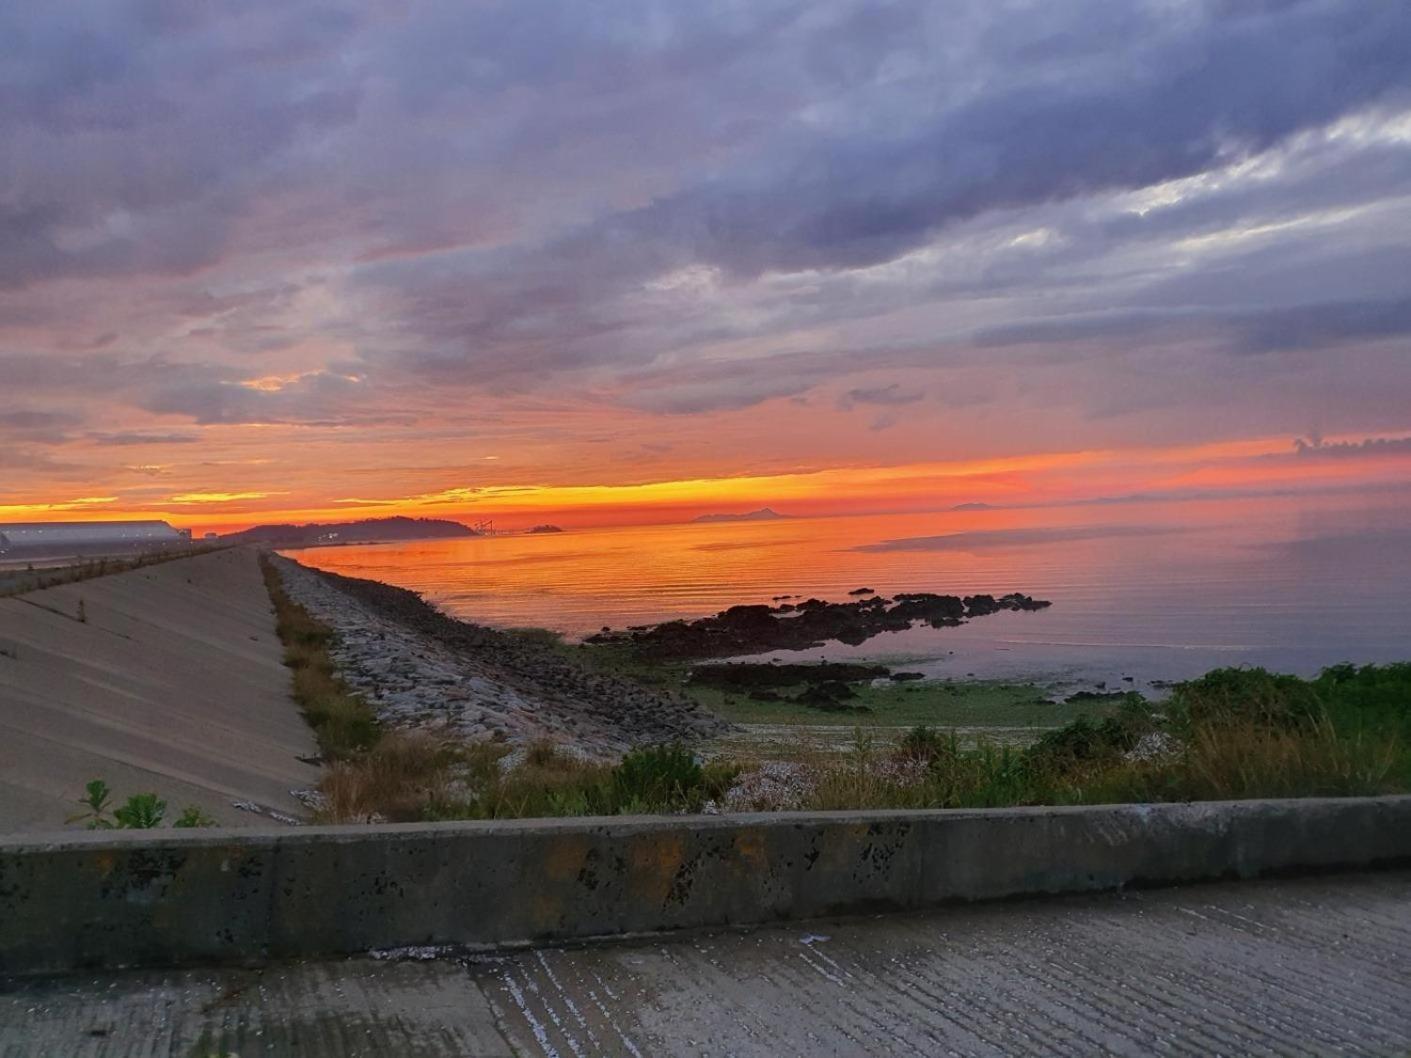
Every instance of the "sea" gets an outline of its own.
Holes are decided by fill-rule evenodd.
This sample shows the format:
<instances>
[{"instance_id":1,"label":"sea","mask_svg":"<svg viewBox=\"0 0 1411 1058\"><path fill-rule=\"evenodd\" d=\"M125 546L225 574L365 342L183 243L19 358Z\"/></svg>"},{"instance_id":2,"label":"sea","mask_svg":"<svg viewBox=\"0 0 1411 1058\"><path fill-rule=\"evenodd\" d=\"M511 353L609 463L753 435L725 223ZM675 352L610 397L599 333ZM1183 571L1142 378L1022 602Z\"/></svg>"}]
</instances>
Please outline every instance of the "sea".
<instances>
[{"instance_id":1,"label":"sea","mask_svg":"<svg viewBox=\"0 0 1411 1058\"><path fill-rule=\"evenodd\" d=\"M884 633L856 647L831 642L813 650L762 655L791 660L877 659L940 678L1034 680L1059 688L1133 688L1151 692L1222 666L1257 666L1309 676L1332 664L1411 660L1411 489L1375 493L1171 501L1131 501L1060 506L582 529L542 535L513 535L294 550L286 552L308 565L412 588L451 615L496 626L549 628L575 639L597 631L707 615L741 603L772 603L782 596L844 601L862 587L887 595L923 591L956 594L1023 592L1053 602L1047 610L984 616L961 627Z\"/></svg>"}]
</instances>

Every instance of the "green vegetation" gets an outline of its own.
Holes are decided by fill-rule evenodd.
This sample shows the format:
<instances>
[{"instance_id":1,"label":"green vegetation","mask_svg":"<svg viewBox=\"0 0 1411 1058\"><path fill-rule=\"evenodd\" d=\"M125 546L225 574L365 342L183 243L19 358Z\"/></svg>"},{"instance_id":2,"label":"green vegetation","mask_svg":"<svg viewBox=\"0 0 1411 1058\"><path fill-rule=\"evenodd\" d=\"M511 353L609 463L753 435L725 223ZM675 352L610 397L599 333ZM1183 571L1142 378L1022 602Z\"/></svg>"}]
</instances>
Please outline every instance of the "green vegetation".
<instances>
[{"instance_id":1,"label":"green vegetation","mask_svg":"<svg viewBox=\"0 0 1411 1058\"><path fill-rule=\"evenodd\" d=\"M924 681L909 683L865 683L853 687L854 696L845 702L862 713L830 713L799 703L759 701L706 688L690 689L687 693L715 712L737 723L836 725L845 729L860 723L883 726L984 727L1049 728L1111 707L1102 702L1067 703L1050 701L1038 685L997 681Z\"/></svg>"},{"instance_id":2,"label":"green vegetation","mask_svg":"<svg viewBox=\"0 0 1411 1058\"><path fill-rule=\"evenodd\" d=\"M986 745L963 751L955 739L925 728L914 729L889 753L880 755L869 738L860 734L850 755L817 766L815 788L806 805L813 808L923 807L927 808L1206 800L1269 797L1370 795L1411 789L1411 664L1363 668L1337 667L1310 681L1256 670L1219 670L1177 687L1170 702L1156 705L1130 694L1113 715L1096 720L1084 717L1047 734L1026 750Z\"/></svg>"},{"instance_id":3,"label":"green vegetation","mask_svg":"<svg viewBox=\"0 0 1411 1058\"><path fill-rule=\"evenodd\" d=\"M336 673L328 648L333 639L333 631L292 600L285 591L277 571L266 555L261 555L260 562L265 583L275 610L277 633L284 646L285 663L293 672L293 695L314 732L325 760L332 761L348 759L373 748L381 734L374 712Z\"/></svg>"},{"instance_id":4,"label":"green vegetation","mask_svg":"<svg viewBox=\"0 0 1411 1058\"><path fill-rule=\"evenodd\" d=\"M897 727L925 725L948 728L981 727L1054 728L1083 716L1104 715L1116 710L1120 695L1073 702L1054 702L1035 684L998 681L957 680L904 682L881 681L855 683L846 705L859 711L830 712L793 701L763 701L750 698L747 688L733 687L716 675L723 666L716 663L696 666L689 662L644 660L623 644L586 645L568 644L556 633L538 628L517 630L515 634L538 646L549 647L604 674L628 678L663 691L685 695L720 716L735 723L833 725L843 732L858 724ZM693 667L711 674L706 680L692 678ZM788 670L804 666L780 666Z\"/></svg>"},{"instance_id":5,"label":"green vegetation","mask_svg":"<svg viewBox=\"0 0 1411 1058\"><path fill-rule=\"evenodd\" d=\"M446 743L422 734L391 733L361 757L332 766L320 787L326 802L320 818L330 822L383 820L398 821L696 812L709 800L721 798L739 772L737 767L716 762L703 764L681 746L659 746L632 750L616 765L582 759L541 741L518 753L523 759L506 768L512 748L502 743Z\"/></svg>"},{"instance_id":6,"label":"green vegetation","mask_svg":"<svg viewBox=\"0 0 1411 1058\"><path fill-rule=\"evenodd\" d=\"M714 802L725 810L982 807L1374 794L1411 790L1411 664L1331 668L1312 681L1251 669L1222 669L1176 687L1169 701L1153 704L1134 692L1078 696L1054 703L1036 685L983 682L858 680L846 702L863 713L828 712L792 700L758 700L738 675L716 672L693 681L690 664L644 662L617 646L579 647L539 629L516 633L603 671L687 696L737 722L836 730L841 738L819 748L793 737L775 746L728 742L705 761L679 746L635 750L616 764L581 759L546 741L517 751L505 744L443 742L422 734L390 733L378 741L375 723L330 767L322 786L325 821L451 819L696 812ZM296 672L326 664L327 631L296 608L280 607L276 581L271 587Z\"/></svg>"},{"instance_id":7,"label":"green vegetation","mask_svg":"<svg viewBox=\"0 0 1411 1058\"><path fill-rule=\"evenodd\" d=\"M329 821L488 818L700 811L710 801L727 810L764 809L949 808L1377 794L1411 789L1411 664L1364 668L1338 667L1310 681L1256 670L1219 670L1177 687L1169 702L1151 703L1132 693L1045 708L1092 709L1024 747L971 738L943 725L917 725L897 736L857 727L842 750L818 751L792 746L785 756L737 752L703 761L679 746L635 750L615 765L579 759L546 742L516 751L503 744L447 745L424 736L389 734L372 750L332 768L323 786Z\"/></svg>"},{"instance_id":8,"label":"green vegetation","mask_svg":"<svg viewBox=\"0 0 1411 1058\"><path fill-rule=\"evenodd\" d=\"M112 791L103 779L95 779L86 784L85 795L76 801L84 810L68 819L68 823L83 823L89 830L110 829L153 829L161 826L166 814L167 802L158 798L155 793L143 793L132 795L122 804L112 809ZM197 806L191 805L171 824L177 828L207 827L215 825L215 821Z\"/></svg>"}]
</instances>

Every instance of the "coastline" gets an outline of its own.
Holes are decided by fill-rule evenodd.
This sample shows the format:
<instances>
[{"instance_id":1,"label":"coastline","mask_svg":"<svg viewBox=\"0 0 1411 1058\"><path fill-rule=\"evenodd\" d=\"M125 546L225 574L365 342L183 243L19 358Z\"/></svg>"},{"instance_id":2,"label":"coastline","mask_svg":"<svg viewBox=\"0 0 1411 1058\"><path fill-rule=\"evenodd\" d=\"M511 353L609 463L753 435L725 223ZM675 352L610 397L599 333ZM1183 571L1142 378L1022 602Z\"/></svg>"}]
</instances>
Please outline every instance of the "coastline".
<instances>
[{"instance_id":1,"label":"coastline","mask_svg":"<svg viewBox=\"0 0 1411 1058\"><path fill-rule=\"evenodd\" d=\"M273 558L290 596L338 633L331 652L343 678L368 701L382 723L391 729L428 731L460 738L526 746L545 738L590 758L611 758L639 745L695 741L726 733L732 727L683 696L662 693L626 677L600 672L539 641L445 615L412 591L378 581L346 577L308 567L280 554Z\"/></svg>"},{"instance_id":2,"label":"coastline","mask_svg":"<svg viewBox=\"0 0 1411 1058\"><path fill-rule=\"evenodd\" d=\"M885 666L870 666L882 675L847 673L848 666L807 663L808 681L776 692L769 681L736 687L712 685L703 674L732 661L706 657L644 658L623 638L571 644L551 630L501 630L447 614L412 590L369 578L354 578L308 566L276 552L273 557L290 596L339 634L330 652L342 678L366 700L387 730L430 733L462 741L502 743L520 749L544 741L586 759L613 760L634 747L677 742L700 746L706 753L771 758L815 750L831 755L845 748L860 729L890 740L920 723L955 731L967 744L984 741L1021 746L1081 716L1107 716L1119 706L1125 686L1106 695L1085 690L1072 702L1044 681L934 677L918 680L903 665L895 675Z\"/></svg>"}]
</instances>

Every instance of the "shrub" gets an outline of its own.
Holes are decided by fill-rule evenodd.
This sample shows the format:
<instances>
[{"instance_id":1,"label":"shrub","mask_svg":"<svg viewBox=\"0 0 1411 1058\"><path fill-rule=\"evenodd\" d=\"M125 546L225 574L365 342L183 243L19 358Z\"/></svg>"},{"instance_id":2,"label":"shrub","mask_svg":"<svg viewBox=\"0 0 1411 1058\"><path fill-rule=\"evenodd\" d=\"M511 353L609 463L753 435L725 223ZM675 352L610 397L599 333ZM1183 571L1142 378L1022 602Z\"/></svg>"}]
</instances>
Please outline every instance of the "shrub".
<instances>
[{"instance_id":1,"label":"shrub","mask_svg":"<svg viewBox=\"0 0 1411 1058\"><path fill-rule=\"evenodd\" d=\"M1411 737L1411 663L1397 663L1379 666L1371 665L1360 667L1341 665L1325 669L1313 683L1333 723L1342 730L1360 730L1372 727L1381 727L1396 730L1404 737Z\"/></svg>"},{"instance_id":2,"label":"shrub","mask_svg":"<svg viewBox=\"0 0 1411 1058\"><path fill-rule=\"evenodd\" d=\"M1293 728L1313 723L1323 715L1322 703L1314 685L1295 676L1271 673L1261 668L1245 669L1225 668L1211 671L1198 679L1178 684L1172 693L1172 711L1193 729L1203 725L1225 725L1247 723L1268 727Z\"/></svg>"},{"instance_id":3,"label":"shrub","mask_svg":"<svg viewBox=\"0 0 1411 1058\"><path fill-rule=\"evenodd\" d=\"M628 753L612 773L613 801L619 807L632 803L661 808L699 808L704 782L702 769L692 753L678 744L638 749Z\"/></svg>"},{"instance_id":4,"label":"shrub","mask_svg":"<svg viewBox=\"0 0 1411 1058\"><path fill-rule=\"evenodd\" d=\"M958 751L957 739L953 733L948 735L924 725L920 725L911 729L900 741L898 748L898 755L907 759L923 761L928 764L941 760L954 759Z\"/></svg>"},{"instance_id":5,"label":"shrub","mask_svg":"<svg viewBox=\"0 0 1411 1058\"><path fill-rule=\"evenodd\" d=\"M1046 733L1026 752L1031 761L1062 770L1081 763L1111 760L1131 750L1143 736L1157 729L1160 722L1150 705L1138 693L1127 694L1116 715L1095 722L1087 717L1082 717L1059 729Z\"/></svg>"}]
</instances>

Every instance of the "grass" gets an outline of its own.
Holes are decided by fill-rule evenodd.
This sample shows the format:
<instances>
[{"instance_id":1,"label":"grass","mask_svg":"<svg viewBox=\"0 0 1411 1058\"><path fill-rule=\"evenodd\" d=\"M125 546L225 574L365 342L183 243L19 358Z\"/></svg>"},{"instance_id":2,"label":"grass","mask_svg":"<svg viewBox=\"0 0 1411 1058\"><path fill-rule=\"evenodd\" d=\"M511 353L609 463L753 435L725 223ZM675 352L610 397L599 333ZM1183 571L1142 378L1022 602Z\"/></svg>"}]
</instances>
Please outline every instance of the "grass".
<instances>
[{"instance_id":1,"label":"grass","mask_svg":"<svg viewBox=\"0 0 1411 1058\"><path fill-rule=\"evenodd\" d=\"M313 730L325 762L341 761L365 753L378 744L381 734L373 709L338 676L328 649L333 640L333 631L289 597L269 557L261 554L260 560L263 577L275 611L277 633L284 647L284 663L292 670L293 696Z\"/></svg>"},{"instance_id":2,"label":"grass","mask_svg":"<svg viewBox=\"0 0 1411 1058\"><path fill-rule=\"evenodd\" d=\"M757 701L744 694L684 683L679 689L705 707L734 723L832 725L846 729L861 723L890 726L931 725L960 726L1056 726L1076 717L1082 710L1046 700L1037 685L982 681L926 681L911 683L864 683L853 686L855 695L846 704L864 708L866 712L831 712L788 701Z\"/></svg>"},{"instance_id":3,"label":"grass","mask_svg":"<svg viewBox=\"0 0 1411 1058\"><path fill-rule=\"evenodd\" d=\"M417 733L392 732L357 756L348 755L327 767L319 788L325 801L320 820L328 822L365 822L380 819L396 822L416 821L427 817L429 806L445 802L449 797L453 751L429 736Z\"/></svg>"},{"instance_id":4,"label":"grass","mask_svg":"<svg viewBox=\"0 0 1411 1058\"><path fill-rule=\"evenodd\" d=\"M930 757L923 780L903 789L896 783L846 783L850 770L836 767L827 772L814 807L849 802L852 807L951 807L1017 804L1080 804L1382 794L1411 789L1411 746L1405 737L1411 717L1411 665L1332 670L1311 681L1254 670L1219 670L1178 687L1171 701L1156 707L1134 695L1115 714L1096 722L1085 718L1049 734L1025 751L984 747L968 752L951 747Z\"/></svg>"},{"instance_id":5,"label":"grass","mask_svg":"<svg viewBox=\"0 0 1411 1058\"><path fill-rule=\"evenodd\" d=\"M537 629L518 633L607 672L687 695L733 720L763 724L825 726L842 736L823 748L796 738L776 747L737 745L706 761L677 746L636 750L617 763L583 760L546 741L515 751L505 744L440 742L424 735L392 733L351 748L327 771L325 821L462 819L698 812L711 801L732 809L954 808L1380 794L1411 791L1411 663L1369 667L1336 666L1311 681L1254 669L1222 669L1177 686L1168 702L1150 704L1139 695L1054 704L1028 684L927 682L859 686L853 703L869 706L869 714L832 714L785 702L756 702L739 693L689 684L687 665L645 663L614 647L579 648ZM302 671L322 671L312 692L342 691L327 665L328 630L276 596L277 580L271 587L299 688ZM1047 730L1030 744L1035 728Z\"/></svg>"},{"instance_id":6,"label":"grass","mask_svg":"<svg viewBox=\"0 0 1411 1058\"><path fill-rule=\"evenodd\" d=\"M1104 716L1083 716L1026 747L984 742L971 746L953 730L918 725L897 739L856 727L845 753L797 749L786 762L743 755L704 761L678 746L636 750L617 764L582 760L545 741L512 753L508 745L438 743L423 736L390 734L369 752L333 767L324 786L329 821L494 818L696 812L713 800L729 810L792 808L810 809L957 808L1379 794L1411 790L1411 745L1404 736L1411 721L1411 665L1332 672L1310 682L1252 670L1220 670L1179 687L1171 701L1154 705L1133 694Z\"/></svg>"},{"instance_id":7,"label":"grass","mask_svg":"<svg viewBox=\"0 0 1411 1058\"><path fill-rule=\"evenodd\" d=\"M565 642L559 634L541 628L519 629L514 634L540 646L551 648L600 672L631 679L657 689L682 694L725 719L741 724L792 724L837 726L843 732L857 725L890 727L924 725L955 727L1057 727L1085 715L1104 715L1116 709L1116 704L1100 702L1061 703L1048 700L1037 684L971 680L863 683L853 686L857 696L847 703L871 710L865 713L835 713L792 702L752 700L747 693L696 684L689 679L692 662L656 662L637 657L629 647L615 644L582 646Z\"/></svg>"},{"instance_id":8,"label":"grass","mask_svg":"<svg viewBox=\"0 0 1411 1058\"><path fill-rule=\"evenodd\" d=\"M441 820L696 812L710 799L722 796L736 776L735 768L718 764L703 764L681 746L660 746L634 750L615 765L576 757L543 740L523 750L521 762L509 769L501 765L512 750L506 744L441 742L423 734L389 733L368 753L332 766L320 788L326 803L319 817L326 822Z\"/></svg>"}]
</instances>

